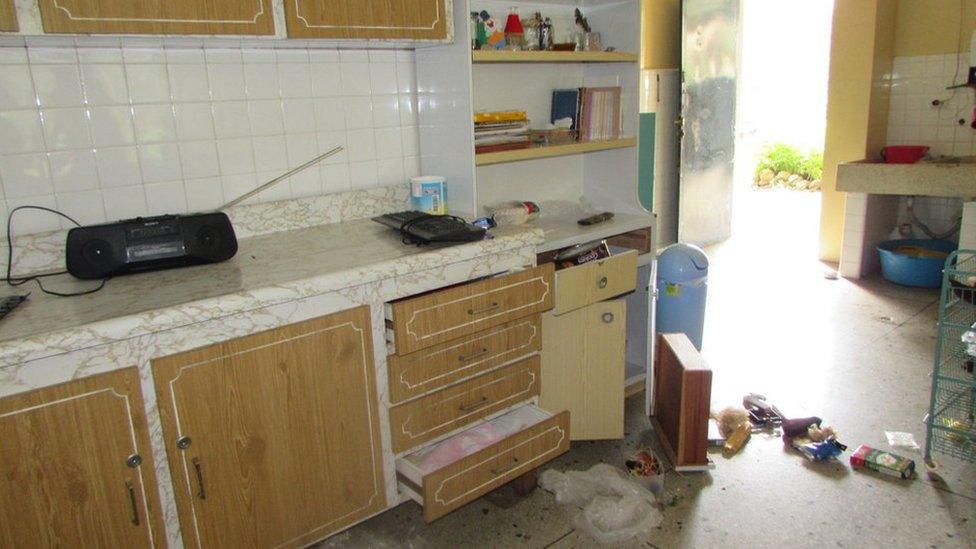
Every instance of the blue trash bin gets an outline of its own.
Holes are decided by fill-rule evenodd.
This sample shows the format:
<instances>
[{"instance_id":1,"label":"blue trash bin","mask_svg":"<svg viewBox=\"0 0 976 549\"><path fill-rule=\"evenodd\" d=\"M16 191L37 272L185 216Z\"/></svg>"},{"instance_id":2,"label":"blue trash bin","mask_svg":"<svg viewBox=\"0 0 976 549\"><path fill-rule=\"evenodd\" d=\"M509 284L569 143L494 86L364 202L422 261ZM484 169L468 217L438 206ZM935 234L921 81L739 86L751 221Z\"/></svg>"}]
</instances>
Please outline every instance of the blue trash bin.
<instances>
[{"instance_id":1,"label":"blue trash bin","mask_svg":"<svg viewBox=\"0 0 976 549\"><path fill-rule=\"evenodd\" d=\"M708 260L703 250L694 245L680 243L667 246L658 256L657 286L658 294L656 310L656 324L658 333L685 333L697 349L701 351L707 290Z\"/></svg>"}]
</instances>

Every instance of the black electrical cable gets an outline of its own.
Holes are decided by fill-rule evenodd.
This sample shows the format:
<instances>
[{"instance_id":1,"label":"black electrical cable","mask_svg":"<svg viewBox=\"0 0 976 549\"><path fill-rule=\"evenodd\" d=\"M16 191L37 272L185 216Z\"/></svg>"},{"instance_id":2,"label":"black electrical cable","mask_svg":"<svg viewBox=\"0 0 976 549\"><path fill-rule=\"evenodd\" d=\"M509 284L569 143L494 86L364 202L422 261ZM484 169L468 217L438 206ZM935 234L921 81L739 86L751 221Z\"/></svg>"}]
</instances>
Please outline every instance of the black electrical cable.
<instances>
[{"instance_id":1,"label":"black electrical cable","mask_svg":"<svg viewBox=\"0 0 976 549\"><path fill-rule=\"evenodd\" d=\"M34 209L56 214L70 221L76 226L82 225L73 218L57 210L41 206L25 205L16 207L9 212L7 222L7 233L6 237L8 246L6 275L5 279L8 285L16 287L32 281L36 282L41 291L47 294L62 297L69 297L85 295L97 292L103 288L109 278L102 279L97 287L79 292L67 293L46 289L43 285L41 278L67 274L66 270L20 277L12 277L12 266L13 250L11 230L13 216L18 211L24 209Z\"/></svg>"}]
</instances>

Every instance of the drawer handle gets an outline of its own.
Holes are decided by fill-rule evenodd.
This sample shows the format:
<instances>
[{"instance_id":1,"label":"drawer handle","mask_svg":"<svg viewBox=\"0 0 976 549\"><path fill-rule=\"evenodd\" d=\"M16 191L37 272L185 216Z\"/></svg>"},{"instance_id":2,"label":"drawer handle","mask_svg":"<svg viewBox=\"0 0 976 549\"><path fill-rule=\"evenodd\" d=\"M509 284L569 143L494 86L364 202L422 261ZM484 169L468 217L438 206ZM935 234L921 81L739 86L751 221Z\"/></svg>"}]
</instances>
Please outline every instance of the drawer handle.
<instances>
[{"instance_id":1,"label":"drawer handle","mask_svg":"<svg viewBox=\"0 0 976 549\"><path fill-rule=\"evenodd\" d=\"M489 404L489 400L486 396L482 396L480 400L473 403L466 404L459 407L459 410L463 412L467 412L479 409Z\"/></svg>"},{"instance_id":2,"label":"drawer handle","mask_svg":"<svg viewBox=\"0 0 976 549\"><path fill-rule=\"evenodd\" d=\"M518 458L513 458L512 463L508 465L508 466L490 470L491 474L495 476L499 476L509 472L517 468L520 464Z\"/></svg>"},{"instance_id":3,"label":"drawer handle","mask_svg":"<svg viewBox=\"0 0 976 549\"><path fill-rule=\"evenodd\" d=\"M198 483L199 489L198 496L201 500L206 499L206 493L203 474L202 470L202 466L198 457L192 458L192 463L194 467Z\"/></svg>"},{"instance_id":4,"label":"drawer handle","mask_svg":"<svg viewBox=\"0 0 976 549\"><path fill-rule=\"evenodd\" d=\"M483 348L479 351L475 352L468 355L459 355L457 359L461 362L466 362L474 359L479 358L489 353L489 348Z\"/></svg>"},{"instance_id":5,"label":"drawer handle","mask_svg":"<svg viewBox=\"0 0 976 549\"><path fill-rule=\"evenodd\" d=\"M479 309L468 309L467 313L472 316L482 314L496 310L500 306L498 302L492 302L489 306Z\"/></svg>"},{"instance_id":6,"label":"drawer handle","mask_svg":"<svg viewBox=\"0 0 976 549\"><path fill-rule=\"evenodd\" d=\"M604 276L599 279L598 284L598 288L603 289L607 287L608 283L608 278Z\"/></svg>"},{"instance_id":7,"label":"drawer handle","mask_svg":"<svg viewBox=\"0 0 976 549\"><path fill-rule=\"evenodd\" d=\"M125 483L129 497L131 509L131 521L134 526L139 526L140 522L136 498L135 490L132 482L127 480Z\"/></svg>"},{"instance_id":8,"label":"drawer handle","mask_svg":"<svg viewBox=\"0 0 976 549\"><path fill-rule=\"evenodd\" d=\"M613 313L607 312L605 312L602 316L602 318L603 322L608 324L613 322L614 321L614 317Z\"/></svg>"}]
</instances>

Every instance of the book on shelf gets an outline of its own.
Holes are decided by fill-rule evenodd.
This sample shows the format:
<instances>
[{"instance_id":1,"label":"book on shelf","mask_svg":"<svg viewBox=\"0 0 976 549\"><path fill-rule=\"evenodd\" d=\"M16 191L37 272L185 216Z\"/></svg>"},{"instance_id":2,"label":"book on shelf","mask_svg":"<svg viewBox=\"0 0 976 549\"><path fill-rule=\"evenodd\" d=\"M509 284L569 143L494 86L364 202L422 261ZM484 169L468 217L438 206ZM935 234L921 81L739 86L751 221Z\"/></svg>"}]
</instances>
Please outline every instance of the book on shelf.
<instances>
[{"instance_id":1,"label":"book on shelf","mask_svg":"<svg viewBox=\"0 0 976 549\"><path fill-rule=\"evenodd\" d=\"M501 111L499 112L483 112L475 113L474 120L474 138L476 154L486 152L496 152L502 150L510 150L529 147L531 145L529 132L530 123L524 111Z\"/></svg>"},{"instance_id":2,"label":"book on shelf","mask_svg":"<svg viewBox=\"0 0 976 549\"><path fill-rule=\"evenodd\" d=\"M620 137L621 119L621 87L584 87L568 90L553 90L550 122L566 118L573 119L571 129L577 130L581 141L616 139Z\"/></svg>"}]
</instances>

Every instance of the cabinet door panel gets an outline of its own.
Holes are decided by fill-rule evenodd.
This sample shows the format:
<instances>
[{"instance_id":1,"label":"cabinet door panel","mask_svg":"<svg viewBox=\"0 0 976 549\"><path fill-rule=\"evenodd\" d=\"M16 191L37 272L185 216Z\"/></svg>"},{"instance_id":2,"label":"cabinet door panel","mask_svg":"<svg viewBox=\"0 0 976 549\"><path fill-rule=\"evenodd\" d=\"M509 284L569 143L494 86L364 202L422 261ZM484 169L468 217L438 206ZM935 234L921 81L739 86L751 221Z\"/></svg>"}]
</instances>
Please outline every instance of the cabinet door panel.
<instances>
[{"instance_id":1,"label":"cabinet door panel","mask_svg":"<svg viewBox=\"0 0 976 549\"><path fill-rule=\"evenodd\" d=\"M158 495L137 370L131 368L0 399L0 525L0 547L148 547L165 545L165 535L159 513ZM126 461L134 453L142 457L141 465L128 467Z\"/></svg>"},{"instance_id":2,"label":"cabinet door panel","mask_svg":"<svg viewBox=\"0 0 976 549\"><path fill-rule=\"evenodd\" d=\"M447 16L445 0L284 0L288 33L290 37L313 38L360 39L418 39L441 40L447 37Z\"/></svg>"},{"instance_id":3,"label":"cabinet door panel","mask_svg":"<svg viewBox=\"0 0 976 549\"><path fill-rule=\"evenodd\" d=\"M19 27L13 0L0 0L0 31L17 31Z\"/></svg>"},{"instance_id":4,"label":"cabinet door panel","mask_svg":"<svg viewBox=\"0 0 976 549\"><path fill-rule=\"evenodd\" d=\"M43 29L49 33L111 33L160 34L238 34L261 35L275 34L270 0L144 0L137 2L126 0L39 0Z\"/></svg>"},{"instance_id":5,"label":"cabinet door panel","mask_svg":"<svg viewBox=\"0 0 976 549\"><path fill-rule=\"evenodd\" d=\"M163 425L185 540L191 545L244 547L301 546L321 538L385 507L386 501L377 413L376 389L368 309L359 308L153 361ZM191 439L185 449L176 443L183 436Z\"/></svg>"}]
</instances>

